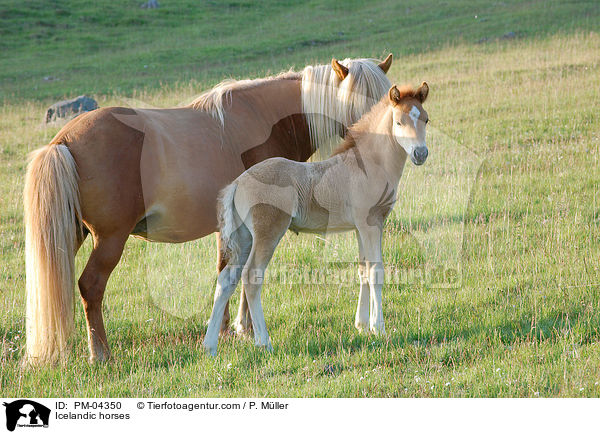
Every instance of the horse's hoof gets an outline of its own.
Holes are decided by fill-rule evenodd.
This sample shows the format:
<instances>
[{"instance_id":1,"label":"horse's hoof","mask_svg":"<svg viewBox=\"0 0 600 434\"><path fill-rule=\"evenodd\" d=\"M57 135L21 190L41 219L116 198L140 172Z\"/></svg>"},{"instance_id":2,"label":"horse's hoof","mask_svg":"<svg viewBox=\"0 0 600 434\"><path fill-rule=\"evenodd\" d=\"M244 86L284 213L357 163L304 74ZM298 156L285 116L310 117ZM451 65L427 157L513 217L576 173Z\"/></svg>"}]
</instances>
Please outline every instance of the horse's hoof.
<instances>
[{"instance_id":1,"label":"horse's hoof","mask_svg":"<svg viewBox=\"0 0 600 434\"><path fill-rule=\"evenodd\" d=\"M221 329L219 333L219 336L225 338L232 334L232 333L231 329L227 328L228 329Z\"/></svg>"},{"instance_id":2,"label":"horse's hoof","mask_svg":"<svg viewBox=\"0 0 600 434\"><path fill-rule=\"evenodd\" d=\"M90 364L101 364L107 362L110 358L110 352L106 350L104 349L106 348L100 348L95 351L91 352L88 360Z\"/></svg>"},{"instance_id":3,"label":"horse's hoof","mask_svg":"<svg viewBox=\"0 0 600 434\"><path fill-rule=\"evenodd\" d=\"M355 327L358 331L358 332L362 334L366 334L368 332L369 328L367 324L360 323L356 322L358 323L355 323Z\"/></svg>"},{"instance_id":4,"label":"horse's hoof","mask_svg":"<svg viewBox=\"0 0 600 434\"><path fill-rule=\"evenodd\" d=\"M246 326L239 322L235 322L234 324L235 330L236 335L240 337L246 338L251 336L252 334L252 327L250 327Z\"/></svg>"},{"instance_id":5,"label":"horse's hoof","mask_svg":"<svg viewBox=\"0 0 600 434\"><path fill-rule=\"evenodd\" d=\"M204 347L205 351L208 355L212 357L216 357L217 355L217 347L215 346L209 346L205 345Z\"/></svg>"},{"instance_id":6,"label":"horse's hoof","mask_svg":"<svg viewBox=\"0 0 600 434\"><path fill-rule=\"evenodd\" d=\"M373 335L380 337L385 337L386 335L385 328L383 327L371 327L371 329L370 330Z\"/></svg>"},{"instance_id":7,"label":"horse's hoof","mask_svg":"<svg viewBox=\"0 0 600 434\"><path fill-rule=\"evenodd\" d=\"M273 346L270 344L272 343L269 343L265 345L263 344L256 344L257 347L266 351L270 353L274 352L273 351Z\"/></svg>"},{"instance_id":8,"label":"horse's hoof","mask_svg":"<svg viewBox=\"0 0 600 434\"><path fill-rule=\"evenodd\" d=\"M239 337L244 338L248 338L252 336L252 329L248 329L243 327L237 327L236 330L236 335Z\"/></svg>"},{"instance_id":9,"label":"horse's hoof","mask_svg":"<svg viewBox=\"0 0 600 434\"><path fill-rule=\"evenodd\" d=\"M103 364L108 362L109 358L110 357L103 356L105 355L97 356L92 355L88 358L88 362L93 365L98 365Z\"/></svg>"}]
</instances>

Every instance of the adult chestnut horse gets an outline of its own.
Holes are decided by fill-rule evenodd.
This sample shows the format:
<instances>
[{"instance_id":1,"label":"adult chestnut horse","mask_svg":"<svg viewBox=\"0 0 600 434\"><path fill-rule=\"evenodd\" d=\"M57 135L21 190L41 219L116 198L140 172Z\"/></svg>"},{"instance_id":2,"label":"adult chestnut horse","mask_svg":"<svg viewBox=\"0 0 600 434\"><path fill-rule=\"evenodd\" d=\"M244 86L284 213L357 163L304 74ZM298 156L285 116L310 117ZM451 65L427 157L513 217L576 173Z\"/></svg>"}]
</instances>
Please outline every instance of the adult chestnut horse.
<instances>
[{"instance_id":1,"label":"adult chestnut horse","mask_svg":"<svg viewBox=\"0 0 600 434\"><path fill-rule=\"evenodd\" d=\"M74 256L88 232L93 236L93 249L78 283L86 317L91 362L106 360L110 355L102 314L102 301L109 276L119 261L129 234L149 240L174 243L197 239L217 231L216 205L218 192L253 164L276 155L299 161L307 161L320 143L342 134L382 97L391 85L385 74L391 65L391 54L380 64L367 59L332 60L331 65L308 66L301 72L289 72L263 79L223 82L186 107L166 109L103 108L79 116L64 126L48 145L34 152L27 170L24 195L26 232L27 313L27 360L31 363L43 363L55 360L65 353L73 322ZM219 270L225 266L223 258L219 258Z\"/></svg>"}]
</instances>

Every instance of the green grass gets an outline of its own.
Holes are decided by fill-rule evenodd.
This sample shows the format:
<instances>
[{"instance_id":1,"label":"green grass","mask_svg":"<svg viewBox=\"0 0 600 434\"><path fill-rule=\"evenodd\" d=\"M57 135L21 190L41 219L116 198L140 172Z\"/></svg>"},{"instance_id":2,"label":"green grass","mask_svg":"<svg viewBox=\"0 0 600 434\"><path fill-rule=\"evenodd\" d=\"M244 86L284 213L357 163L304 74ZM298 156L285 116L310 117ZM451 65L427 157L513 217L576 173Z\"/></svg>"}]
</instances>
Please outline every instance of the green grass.
<instances>
[{"instance_id":1,"label":"green grass","mask_svg":"<svg viewBox=\"0 0 600 434\"><path fill-rule=\"evenodd\" d=\"M0 182L2 267L0 273L0 394L7 396L461 396L600 396L600 164L600 131L597 106L600 95L599 7L593 2L489 2L441 4L382 2L330 4L324 2L220 3L166 3L156 11L139 10L137 2L8 2L0 8L0 97ZM59 128L41 124L46 106L55 99L85 93L95 96L101 105L139 103L160 106L176 105L227 76L263 76L286 67L325 62L333 56L380 56L390 50L397 57L389 74L395 82L430 83L430 158L423 168L407 167L405 189L385 229L384 252L388 267L419 272L449 256L461 266L461 287L439 288L426 281L384 286L385 338L359 335L353 327L358 285L268 283L263 293L263 303L274 348L272 355L256 349L249 340L230 337L220 342L218 357L205 356L201 346L211 305L214 256L212 237L182 246L150 244L132 239L109 283L104 310L114 357L110 364L89 366L82 306L76 305L76 328L71 355L65 366L26 370L20 366L24 342L24 242L21 195L27 153L49 141ZM335 265L323 266L323 257L352 261L356 256L354 236L336 236L323 241L311 235L289 235L284 238L273 261L273 268L287 266L301 273L335 269ZM465 156L473 171L473 183L457 197L455 183ZM81 271L91 247L88 240L76 259ZM510 30L518 37L501 39ZM49 74L61 80L43 82Z\"/></svg>"}]
</instances>

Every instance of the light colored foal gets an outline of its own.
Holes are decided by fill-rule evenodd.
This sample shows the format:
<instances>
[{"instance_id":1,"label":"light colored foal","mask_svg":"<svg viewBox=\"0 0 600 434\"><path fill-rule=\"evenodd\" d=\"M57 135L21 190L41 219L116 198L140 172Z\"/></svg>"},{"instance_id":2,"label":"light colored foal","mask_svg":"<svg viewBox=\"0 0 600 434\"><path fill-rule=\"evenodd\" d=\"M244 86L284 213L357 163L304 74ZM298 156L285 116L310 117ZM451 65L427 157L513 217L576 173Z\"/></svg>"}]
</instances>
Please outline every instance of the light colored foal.
<instances>
[{"instance_id":1,"label":"light colored foal","mask_svg":"<svg viewBox=\"0 0 600 434\"><path fill-rule=\"evenodd\" d=\"M216 354L220 326L226 304L241 278L244 285L254 331L256 345L272 349L262 308L260 296L265 271L279 242L287 230L321 233L355 230L358 238L360 291L355 326L361 331L369 330L377 334L385 334L382 306L382 293L384 269L382 259L382 235L384 222L394 205L399 182L407 157L416 165L424 164L428 154L425 142L425 127L429 117L422 106L430 90L425 82L417 89L392 87L386 96L350 129L345 140L329 159L313 163L302 163L280 158L269 159L250 168L221 192L219 214L221 239L231 260L218 276L213 308L204 342L205 349L212 355ZM238 317L238 332L244 332L243 322Z\"/></svg>"}]
</instances>

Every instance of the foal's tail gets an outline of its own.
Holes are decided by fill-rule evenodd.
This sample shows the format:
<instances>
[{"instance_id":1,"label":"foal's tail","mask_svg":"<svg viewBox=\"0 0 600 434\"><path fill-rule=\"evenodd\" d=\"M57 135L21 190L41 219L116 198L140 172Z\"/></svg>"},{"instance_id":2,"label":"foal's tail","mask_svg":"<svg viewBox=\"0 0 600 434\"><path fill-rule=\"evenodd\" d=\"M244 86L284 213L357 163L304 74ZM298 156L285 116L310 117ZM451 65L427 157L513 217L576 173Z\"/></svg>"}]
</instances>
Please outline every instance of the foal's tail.
<instances>
[{"instance_id":1,"label":"foal's tail","mask_svg":"<svg viewBox=\"0 0 600 434\"><path fill-rule=\"evenodd\" d=\"M236 211L234 201L235 194L238 184L234 182L226 187L220 192L218 202L218 222L220 233L222 246L226 249L227 256L230 263L236 263L241 249L238 229L243 224Z\"/></svg>"},{"instance_id":2,"label":"foal's tail","mask_svg":"<svg viewBox=\"0 0 600 434\"><path fill-rule=\"evenodd\" d=\"M25 180L24 199L26 234L26 287L27 297L26 320L26 334L27 342L26 355L28 363L42 363L54 361L63 353L67 345L67 340L73 327L74 299L73 295L74 279L74 257L78 241L77 230L81 228L81 217L76 164L67 146L51 144L32 153Z\"/></svg>"}]
</instances>

